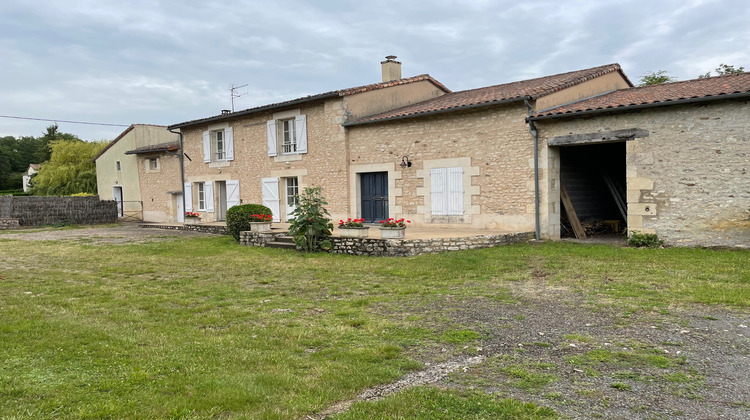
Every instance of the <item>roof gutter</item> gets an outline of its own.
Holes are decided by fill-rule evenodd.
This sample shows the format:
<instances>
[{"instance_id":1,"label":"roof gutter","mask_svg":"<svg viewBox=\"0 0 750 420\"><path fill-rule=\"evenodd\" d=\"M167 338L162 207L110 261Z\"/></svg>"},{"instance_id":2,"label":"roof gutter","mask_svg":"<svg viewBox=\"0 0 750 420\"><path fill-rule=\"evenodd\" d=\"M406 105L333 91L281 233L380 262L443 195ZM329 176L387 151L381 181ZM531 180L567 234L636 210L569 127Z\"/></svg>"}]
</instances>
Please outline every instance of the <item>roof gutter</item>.
<instances>
[{"instance_id":1,"label":"roof gutter","mask_svg":"<svg viewBox=\"0 0 750 420\"><path fill-rule=\"evenodd\" d=\"M529 125L529 131L533 138L533 154L534 176L534 190L535 212L535 240L540 240L540 205L539 182L538 133L538 131L533 121L527 121ZM523 99L528 111L530 117L533 113L533 109L529 101L531 97L527 96Z\"/></svg>"},{"instance_id":2,"label":"roof gutter","mask_svg":"<svg viewBox=\"0 0 750 420\"><path fill-rule=\"evenodd\" d=\"M515 97L517 98L506 99L495 101L450 108L431 111L420 113L395 116L381 119L366 121L356 121L348 122L341 124L345 127L385 122L404 119L414 118L439 114L459 111L485 107L503 104L525 100L523 97Z\"/></svg>"},{"instance_id":3,"label":"roof gutter","mask_svg":"<svg viewBox=\"0 0 750 420\"><path fill-rule=\"evenodd\" d=\"M530 116L526 118L527 122L561 118L570 118L585 115L590 115L606 113L621 112L627 111L660 107L686 104L733 99L750 98L750 92L735 93L694 98L688 98L675 100L624 106L612 108L605 108L580 111L568 113L547 115L543 115L535 117Z\"/></svg>"}]
</instances>

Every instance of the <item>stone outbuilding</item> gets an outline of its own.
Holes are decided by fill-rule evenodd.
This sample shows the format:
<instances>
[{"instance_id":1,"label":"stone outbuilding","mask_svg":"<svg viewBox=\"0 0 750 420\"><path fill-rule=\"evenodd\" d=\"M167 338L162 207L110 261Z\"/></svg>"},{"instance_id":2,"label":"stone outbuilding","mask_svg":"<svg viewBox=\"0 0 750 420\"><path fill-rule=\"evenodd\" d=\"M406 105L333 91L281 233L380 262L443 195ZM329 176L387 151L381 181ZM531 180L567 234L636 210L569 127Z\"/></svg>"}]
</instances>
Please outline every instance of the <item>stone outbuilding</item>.
<instances>
[{"instance_id":1,"label":"stone outbuilding","mask_svg":"<svg viewBox=\"0 0 750 420\"><path fill-rule=\"evenodd\" d=\"M536 113L527 120L538 132L541 149L541 225L544 238L560 238L561 220L567 219L561 204L561 192L565 188L579 217L620 218L629 231L656 234L669 245L750 247L750 83L750 72L641 87L624 89Z\"/></svg>"}]
</instances>

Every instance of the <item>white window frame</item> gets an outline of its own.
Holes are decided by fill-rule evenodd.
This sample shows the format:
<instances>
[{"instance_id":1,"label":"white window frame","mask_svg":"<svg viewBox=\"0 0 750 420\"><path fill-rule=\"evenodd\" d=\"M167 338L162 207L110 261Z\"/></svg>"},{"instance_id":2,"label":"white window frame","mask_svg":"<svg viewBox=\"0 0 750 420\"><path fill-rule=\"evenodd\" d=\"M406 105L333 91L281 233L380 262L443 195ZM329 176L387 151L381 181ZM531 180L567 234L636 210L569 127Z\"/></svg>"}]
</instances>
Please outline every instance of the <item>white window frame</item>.
<instances>
[{"instance_id":1,"label":"white window frame","mask_svg":"<svg viewBox=\"0 0 750 420\"><path fill-rule=\"evenodd\" d=\"M278 120L279 137L281 140L281 155L297 154L296 122L294 118Z\"/></svg>"},{"instance_id":2,"label":"white window frame","mask_svg":"<svg viewBox=\"0 0 750 420\"><path fill-rule=\"evenodd\" d=\"M197 183L197 193L198 203L197 201L199 211L206 211L206 203L205 184L204 182L201 182Z\"/></svg>"},{"instance_id":3,"label":"white window frame","mask_svg":"<svg viewBox=\"0 0 750 420\"><path fill-rule=\"evenodd\" d=\"M267 121L267 132L268 156L275 157L283 157L306 154L308 152L307 139L307 124L306 115L299 113L299 110L292 110L274 114L274 119Z\"/></svg>"},{"instance_id":4,"label":"white window frame","mask_svg":"<svg viewBox=\"0 0 750 420\"><path fill-rule=\"evenodd\" d=\"M216 130L211 132L212 142L212 149L214 152L215 161L223 161L227 160L226 156L227 152L226 147L225 130Z\"/></svg>"},{"instance_id":5,"label":"white window frame","mask_svg":"<svg viewBox=\"0 0 750 420\"><path fill-rule=\"evenodd\" d=\"M148 169L154 171L159 169L158 160L158 158L149 158L148 161Z\"/></svg>"}]
</instances>

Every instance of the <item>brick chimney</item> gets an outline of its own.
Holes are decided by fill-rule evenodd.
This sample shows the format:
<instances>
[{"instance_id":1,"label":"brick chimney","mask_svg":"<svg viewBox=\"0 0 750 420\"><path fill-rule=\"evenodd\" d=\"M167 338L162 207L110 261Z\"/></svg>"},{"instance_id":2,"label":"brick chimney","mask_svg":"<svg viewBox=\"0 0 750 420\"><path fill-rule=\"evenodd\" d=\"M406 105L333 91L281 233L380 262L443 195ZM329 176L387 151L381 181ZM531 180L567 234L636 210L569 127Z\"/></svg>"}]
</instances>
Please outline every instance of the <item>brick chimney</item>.
<instances>
[{"instance_id":1,"label":"brick chimney","mask_svg":"<svg viewBox=\"0 0 750 420\"><path fill-rule=\"evenodd\" d=\"M384 83L387 82L401 79L401 62L394 60L398 57L391 55L384 57L387 59L381 62L382 72L382 80Z\"/></svg>"}]
</instances>

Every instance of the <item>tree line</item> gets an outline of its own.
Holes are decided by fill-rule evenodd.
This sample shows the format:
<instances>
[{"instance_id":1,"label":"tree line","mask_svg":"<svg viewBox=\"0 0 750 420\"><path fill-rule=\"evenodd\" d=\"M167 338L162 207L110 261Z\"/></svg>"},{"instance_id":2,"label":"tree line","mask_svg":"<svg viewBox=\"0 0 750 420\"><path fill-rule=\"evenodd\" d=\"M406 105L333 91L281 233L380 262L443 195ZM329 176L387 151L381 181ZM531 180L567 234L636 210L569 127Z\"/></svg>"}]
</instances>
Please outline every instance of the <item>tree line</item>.
<instances>
[{"instance_id":1,"label":"tree line","mask_svg":"<svg viewBox=\"0 0 750 420\"><path fill-rule=\"evenodd\" d=\"M23 189L22 178L30 164L43 164L31 180L31 193L35 195L67 195L79 193L97 194L95 163L91 160L107 145L108 141L86 142L72 134L59 132L57 124L46 127L46 133L38 137L26 136L18 138L8 136L0 138L0 191L15 192Z\"/></svg>"},{"instance_id":2,"label":"tree line","mask_svg":"<svg viewBox=\"0 0 750 420\"><path fill-rule=\"evenodd\" d=\"M655 85L677 81L675 77L668 76L668 72L664 70L659 70L655 72L648 72L641 77L639 86L644 86ZM744 73L744 67L740 67L736 68L732 65L722 64L721 63L715 70L716 76ZM706 73L699 75L698 79L713 77L714 75L710 71Z\"/></svg>"}]
</instances>

